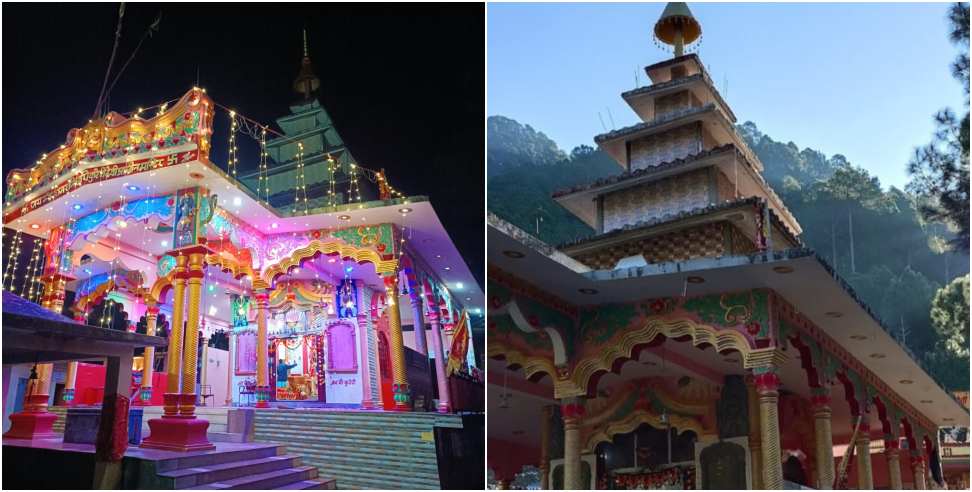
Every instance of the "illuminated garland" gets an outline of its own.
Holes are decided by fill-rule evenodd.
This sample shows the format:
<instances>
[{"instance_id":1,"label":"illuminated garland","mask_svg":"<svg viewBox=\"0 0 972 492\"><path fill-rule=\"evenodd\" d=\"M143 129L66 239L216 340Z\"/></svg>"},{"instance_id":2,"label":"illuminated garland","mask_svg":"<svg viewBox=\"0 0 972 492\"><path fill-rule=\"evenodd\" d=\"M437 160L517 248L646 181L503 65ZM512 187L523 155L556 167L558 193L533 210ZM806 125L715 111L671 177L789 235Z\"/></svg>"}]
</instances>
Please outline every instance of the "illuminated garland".
<instances>
[{"instance_id":1,"label":"illuminated garland","mask_svg":"<svg viewBox=\"0 0 972 492\"><path fill-rule=\"evenodd\" d=\"M33 296L34 290L33 286L36 279L36 270L38 255L38 249L39 239L35 239L32 242L32 251L30 260L25 271L24 281L21 287L21 291L20 296L25 299L30 300L30 297Z\"/></svg>"},{"instance_id":2,"label":"illuminated garland","mask_svg":"<svg viewBox=\"0 0 972 492\"><path fill-rule=\"evenodd\" d=\"M327 158L327 169L329 182L328 195L328 207L332 207L337 203L336 188L336 181L337 165L334 159L329 154Z\"/></svg>"},{"instance_id":3,"label":"illuminated garland","mask_svg":"<svg viewBox=\"0 0 972 492\"><path fill-rule=\"evenodd\" d=\"M350 181L349 182L347 198L349 204L353 201L359 204L358 208L362 208L360 189L357 176L358 173L356 164L352 162L349 166Z\"/></svg>"},{"instance_id":4,"label":"illuminated garland","mask_svg":"<svg viewBox=\"0 0 972 492\"><path fill-rule=\"evenodd\" d=\"M301 206L303 215L308 215L308 204L306 188L306 181L304 172L303 153L304 155L303 142L298 142L297 160L297 165L295 177L295 191L293 208L292 212L295 216Z\"/></svg>"},{"instance_id":5,"label":"illuminated garland","mask_svg":"<svg viewBox=\"0 0 972 492\"><path fill-rule=\"evenodd\" d=\"M238 160L236 143L237 123L236 115L235 111L229 111L230 123L230 128L228 150L227 172L235 178L237 174L237 164Z\"/></svg>"},{"instance_id":6,"label":"illuminated garland","mask_svg":"<svg viewBox=\"0 0 972 492\"><path fill-rule=\"evenodd\" d=\"M269 202L270 193L267 158L268 154L266 150L266 135L267 129L265 125L261 130L260 143L261 153L260 153L259 176L258 180L257 195L259 199L262 193L264 193L264 201Z\"/></svg>"},{"instance_id":7,"label":"illuminated garland","mask_svg":"<svg viewBox=\"0 0 972 492\"><path fill-rule=\"evenodd\" d=\"M9 288L10 292L14 292L14 277L16 273L22 239L22 232L18 230L14 234L7 263L7 268L3 278L5 284L9 277L10 281Z\"/></svg>"}]
</instances>

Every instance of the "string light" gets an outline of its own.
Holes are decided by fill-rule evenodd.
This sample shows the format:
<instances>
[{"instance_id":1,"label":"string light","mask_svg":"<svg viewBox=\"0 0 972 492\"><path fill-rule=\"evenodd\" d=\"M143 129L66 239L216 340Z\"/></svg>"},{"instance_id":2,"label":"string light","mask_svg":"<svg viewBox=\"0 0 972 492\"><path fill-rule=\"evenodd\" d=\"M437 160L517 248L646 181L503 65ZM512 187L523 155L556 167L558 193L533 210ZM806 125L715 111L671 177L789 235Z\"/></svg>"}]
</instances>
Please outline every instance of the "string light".
<instances>
[{"instance_id":1,"label":"string light","mask_svg":"<svg viewBox=\"0 0 972 492\"><path fill-rule=\"evenodd\" d=\"M327 203L328 207L332 207L337 203L336 181L337 164L330 154L327 155L327 170L329 178L328 201Z\"/></svg>"},{"instance_id":2,"label":"string light","mask_svg":"<svg viewBox=\"0 0 972 492\"><path fill-rule=\"evenodd\" d=\"M306 188L306 182L304 170L304 164L303 160L304 150L302 141L297 143L298 148L296 157L297 163L295 174L295 189L293 209L292 211L293 215L297 215L298 209L302 207L303 216L308 214L308 202Z\"/></svg>"},{"instance_id":3,"label":"string light","mask_svg":"<svg viewBox=\"0 0 972 492\"><path fill-rule=\"evenodd\" d=\"M32 251L30 260L25 271L24 282L22 283L20 296L28 301L33 294L33 285L35 278L36 267L38 255L38 247L40 240L36 238L32 241Z\"/></svg>"},{"instance_id":4,"label":"string light","mask_svg":"<svg viewBox=\"0 0 972 492\"><path fill-rule=\"evenodd\" d=\"M235 178L237 173L237 164L238 160L236 142L237 124L237 120L235 111L229 111L230 123L230 127L228 151L227 171Z\"/></svg>"},{"instance_id":5,"label":"string light","mask_svg":"<svg viewBox=\"0 0 972 492\"><path fill-rule=\"evenodd\" d=\"M14 234L7 263L7 268L4 275L4 283L8 279L10 280L9 289L10 293L15 291L14 282L14 277L16 274L18 264L20 249L22 241L22 231L17 230Z\"/></svg>"},{"instance_id":6,"label":"string light","mask_svg":"<svg viewBox=\"0 0 972 492\"><path fill-rule=\"evenodd\" d=\"M257 194L259 199L261 193L265 194L265 202L269 203L270 193L268 170L267 160L268 154L266 150L266 139L267 127L263 126L261 131L260 144L261 149L259 171L258 185Z\"/></svg>"},{"instance_id":7,"label":"string light","mask_svg":"<svg viewBox=\"0 0 972 492\"><path fill-rule=\"evenodd\" d=\"M351 203L353 201L359 204L358 208L362 208L361 201L360 187L359 186L357 177L358 173L356 164L352 162L349 165L349 170L350 178L348 190L348 202Z\"/></svg>"}]
</instances>

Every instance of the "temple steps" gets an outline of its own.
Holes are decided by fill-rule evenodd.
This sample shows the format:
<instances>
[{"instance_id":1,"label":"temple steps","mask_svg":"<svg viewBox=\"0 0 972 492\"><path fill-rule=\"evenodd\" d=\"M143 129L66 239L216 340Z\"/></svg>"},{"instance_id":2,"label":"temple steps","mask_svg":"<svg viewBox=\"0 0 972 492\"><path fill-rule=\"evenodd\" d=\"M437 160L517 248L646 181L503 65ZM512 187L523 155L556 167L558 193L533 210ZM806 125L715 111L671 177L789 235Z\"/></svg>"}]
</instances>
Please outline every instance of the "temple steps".
<instances>
[{"instance_id":1,"label":"temple steps","mask_svg":"<svg viewBox=\"0 0 972 492\"><path fill-rule=\"evenodd\" d=\"M303 463L316 466L326 475L335 477L340 483L341 488L384 488L439 489L440 485L434 434L435 427L462 427L461 418L451 415L428 413L407 413L318 410L285 410L269 409L256 411L254 441L259 442L273 442L286 443L289 452L301 457Z\"/></svg>"},{"instance_id":2,"label":"temple steps","mask_svg":"<svg viewBox=\"0 0 972 492\"><path fill-rule=\"evenodd\" d=\"M158 488L171 489L273 489L278 488L291 490L314 489L335 489L337 484L336 480L319 478L317 467L302 465L300 456L285 454L283 445L253 445L240 449L175 457L155 461Z\"/></svg>"},{"instance_id":3,"label":"temple steps","mask_svg":"<svg viewBox=\"0 0 972 492\"><path fill-rule=\"evenodd\" d=\"M55 433L63 434L65 429L67 406L49 406L48 411L58 416L54 423L52 429Z\"/></svg>"}]
</instances>

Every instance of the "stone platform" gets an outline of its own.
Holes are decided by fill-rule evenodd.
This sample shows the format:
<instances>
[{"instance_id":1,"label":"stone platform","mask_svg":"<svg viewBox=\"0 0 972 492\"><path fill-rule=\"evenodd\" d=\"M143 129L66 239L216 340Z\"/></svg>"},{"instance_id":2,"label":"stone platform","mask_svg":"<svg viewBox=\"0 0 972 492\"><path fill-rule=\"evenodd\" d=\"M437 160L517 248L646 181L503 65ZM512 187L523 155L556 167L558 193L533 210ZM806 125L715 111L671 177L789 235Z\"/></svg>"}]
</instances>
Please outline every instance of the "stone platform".
<instances>
[{"instance_id":1,"label":"stone platform","mask_svg":"<svg viewBox=\"0 0 972 492\"><path fill-rule=\"evenodd\" d=\"M319 478L316 466L302 466L300 457L286 453L283 445L246 443L216 443L216 449L193 452L178 452L129 447L122 461L122 489L222 489L233 488L256 489L333 489L338 486L336 480ZM89 444L65 443L60 438L31 440L3 439L3 460L4 487L9 488L42 489L83 489L92 487L95 457L94 446ZM37 469L36 463L44 463L47 472Z\"/></svg>"}]
</instances>

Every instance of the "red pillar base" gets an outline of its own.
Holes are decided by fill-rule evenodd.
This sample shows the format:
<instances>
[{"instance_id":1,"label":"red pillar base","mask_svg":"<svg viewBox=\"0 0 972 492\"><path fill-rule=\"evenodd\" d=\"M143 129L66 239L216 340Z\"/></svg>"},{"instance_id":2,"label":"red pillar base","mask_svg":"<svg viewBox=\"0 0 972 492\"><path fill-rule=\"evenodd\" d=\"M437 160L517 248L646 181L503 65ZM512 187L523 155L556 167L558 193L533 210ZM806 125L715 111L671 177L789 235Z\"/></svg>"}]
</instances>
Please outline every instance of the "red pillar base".
<instances>
[{"instance_id":1,"label":"red pillar base","mask_svg":"<svg viewBox=\"0 0 972 492\"><path fill-rule=\"evenodd\" d=\"M395 405L394 410L400 412L404 412L411 411L413 410L410 404L405 402L396 402Z\"/></svg>"},{"instance_id":2,"label":"red pillar base","mask_svg":"<svg viewBox=\"0 0 972 492\"><path fill-rule=\"evenodd\" d=\"M210 423L206 420L194 418L163 417L149 420L150 434L142 443L140 447L176 451L192 451L214 449L215 445L207 440L207 430Z\"/></svg>"},{"instance_id":3,"label":"red pillar base","mask_svg":"<svg viewBox=\"0 0 972 492\"><path fill-rule=\"evenodd\" d=\"M59 435L52 430L53 424L57 418L56 414L51 413L46 412L17 412L10 415L11 426L9 430L3 434L3 438L26 439L42 439L59 437Z\"/></svg>"}]
</instances>

